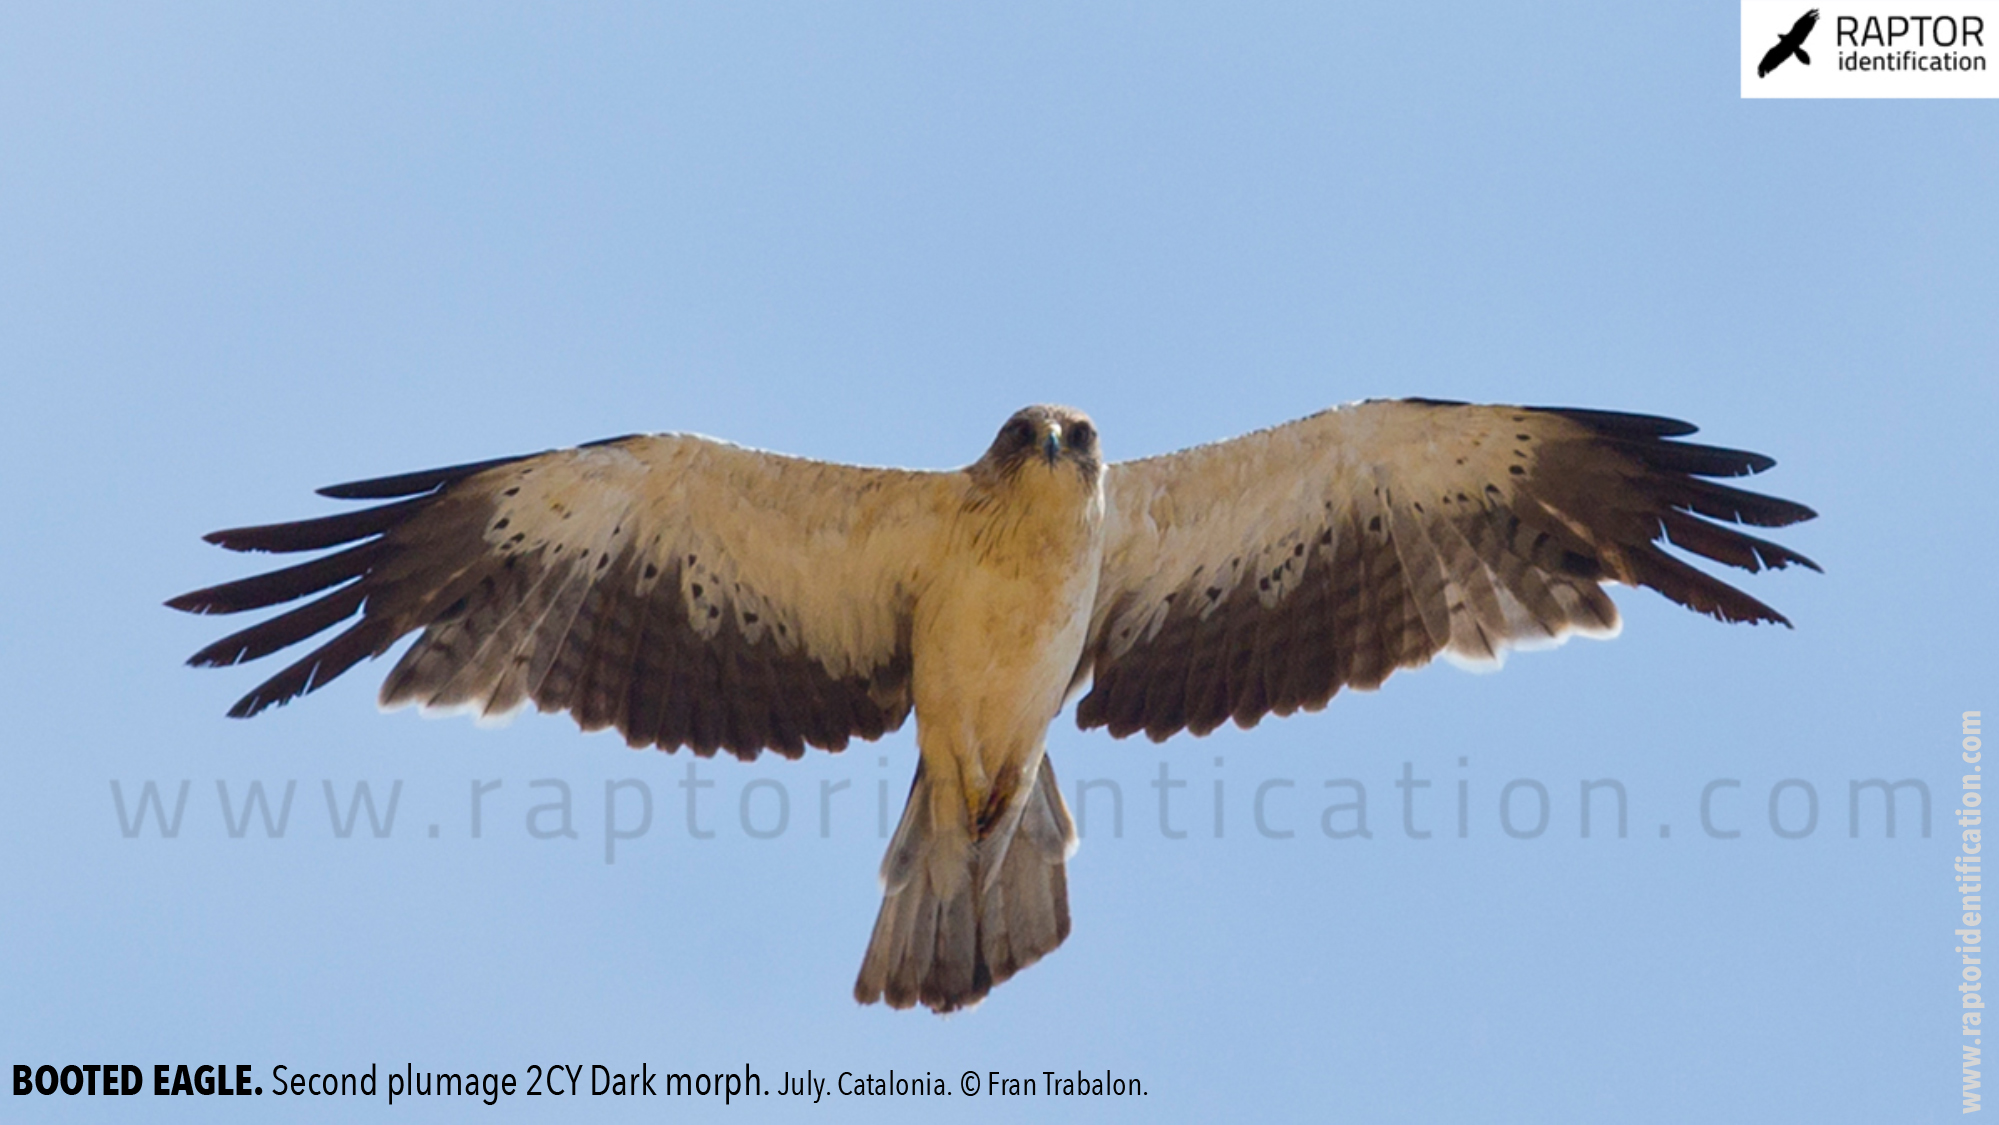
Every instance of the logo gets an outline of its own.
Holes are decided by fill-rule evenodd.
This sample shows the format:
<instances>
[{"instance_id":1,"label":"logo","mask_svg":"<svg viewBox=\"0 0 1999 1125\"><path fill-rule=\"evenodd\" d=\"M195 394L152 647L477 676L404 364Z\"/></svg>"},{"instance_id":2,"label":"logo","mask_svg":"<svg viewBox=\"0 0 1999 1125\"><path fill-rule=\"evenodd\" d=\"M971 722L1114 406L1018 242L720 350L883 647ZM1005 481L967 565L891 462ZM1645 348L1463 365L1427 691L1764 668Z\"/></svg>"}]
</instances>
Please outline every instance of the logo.
<instances>
[{"instance_id":1,"label":"logo","mask_svg":"<svg viewBox=\"0 0 1999 1125\"><path fill-rule=\"evenodd\" d=\"M1739 96L1749 99L1831 98L1836 99L1999 98L1999 0L1741 0Z\"/></svg>"},{"instance_id":2,"label":"logo","mask_svg":"<svg viewBox=\"0 0 1999 1125\"><path fill-rule=\"evenodd\" d=\"M1764 78L1794 55L1802 65L1810 65L1811 59L1802 46L1815 27L1819 19L1819 9L1813 8L1795 21L1789 32L1780 36L1777 43L1764 54L1757 68L1758 79Z\"/></svg>"}]
</instances>

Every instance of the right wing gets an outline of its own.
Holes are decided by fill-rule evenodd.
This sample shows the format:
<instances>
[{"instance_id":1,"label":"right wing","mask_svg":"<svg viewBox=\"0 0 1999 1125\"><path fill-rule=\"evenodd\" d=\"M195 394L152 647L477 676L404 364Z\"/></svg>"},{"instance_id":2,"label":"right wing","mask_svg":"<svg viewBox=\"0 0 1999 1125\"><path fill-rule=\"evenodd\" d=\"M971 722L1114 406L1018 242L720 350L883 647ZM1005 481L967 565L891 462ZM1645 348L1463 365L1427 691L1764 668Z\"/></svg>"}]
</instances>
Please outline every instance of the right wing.
<instances>
[{"instance_id":1,"label":"right wing","mask_svg":"<svg viewBox=\"0 0 1999 1125\"><path fill-rule=\"evenodd\" d=\"M289 552L345 547L314 561L180 596L167 604L195 613L232 613L320 595L299 607L205 647L189 663L217 667L268 655L359 614L358 621L242 698L229 714L243 718L311 691L414 630L424 631L383 682L380 703L504 715L532 700L543 711L569 710L584 730L615 726L632 746L690 747L705 757L722 748L747 759L766 747L795 758L807 744L831 750L899 728L911 709L910 607L913 582L950 502L950 474L852 467L781 456L687 435L657 435L325 488L325 496L392 503L318 519L217 532L206 539L233 550Z\"/></svg>"}]
</instances>

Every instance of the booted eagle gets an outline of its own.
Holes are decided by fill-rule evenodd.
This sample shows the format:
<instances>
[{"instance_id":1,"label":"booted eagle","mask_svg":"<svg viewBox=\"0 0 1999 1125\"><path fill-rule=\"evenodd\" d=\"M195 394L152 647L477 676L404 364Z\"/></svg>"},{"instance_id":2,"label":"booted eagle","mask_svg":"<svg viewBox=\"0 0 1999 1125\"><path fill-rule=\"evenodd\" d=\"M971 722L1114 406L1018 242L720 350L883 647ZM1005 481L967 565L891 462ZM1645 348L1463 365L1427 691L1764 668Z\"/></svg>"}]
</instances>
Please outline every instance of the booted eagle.
<instances>
[{"instance_id":1,"label":"booted eagle","mask_svg":"<svg viewBox=\"0 0 1999 1125\"><path fill-rule=\"evenodd\" d=\"M1679 441L1693 425L1634 414L1404 400L1357 403L1230 440L1147 459L1105 464L1091 419L1070 408L1032 405L1009 418L986 453L962 471L856 468L757 451L694 435L653 435L332 486L322 496L383 503L321 518L216 532L206 539L233 551L326 552L307 562L176 597L168 605L194 613L232 613L309 600L196 652L190 664L221 667L265 656L345 623L344 629L243 697L229 714L245 718L309 692L420 630L381 686L380 704L503 715L527 705L570 713L584 730L615 727L633 747L791 756L882 736L916 714L920 756L910 797L880 870L885 894L854 991L859 1001L957 1010L1058 946L1070 931L1065 868L1076 834L1043 748L1047 727L1076 690L1078 725L1159 739L1323 707L1341 687L1369 689L1438 655L1493 662L1511 645L1615 634L1619 615L1602 584L1641 585L1720 621L1789 623L1775 610L1666 552L1663 543L1750 572L1812 561L1737 528L1783 526L1813 517L1808 507L1714 482L1771 467L1759 454Z\"/></svg>"}]
</instances>

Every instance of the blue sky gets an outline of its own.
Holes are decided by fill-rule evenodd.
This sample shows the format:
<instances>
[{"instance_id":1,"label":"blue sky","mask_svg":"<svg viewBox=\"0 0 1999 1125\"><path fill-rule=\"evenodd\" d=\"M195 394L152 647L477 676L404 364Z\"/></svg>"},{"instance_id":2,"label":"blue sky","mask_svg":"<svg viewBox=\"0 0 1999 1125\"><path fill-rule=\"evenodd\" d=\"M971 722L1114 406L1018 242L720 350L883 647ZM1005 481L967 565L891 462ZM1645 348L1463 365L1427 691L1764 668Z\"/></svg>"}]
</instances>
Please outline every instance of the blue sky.
<instances>
[{"instance_id":1,"label":"blue sky","mask_svg":"<svg viewBox=\"0 0 1999 1125\"><path fill-rule=\"evenodd\" d=\"M1142 1101L950 1099L955 1115L1199 1119L1248 1106L1274 1117L1394 1121L1940 1120L1959 1115L1953 856L1959 714L1997 706L1991 643L1999 160L1989 103L1741 102L1736 6L796 6L186 8L13 4L0 14L0 455L9 769L0 787L1 1062L253 1063L256 1069L512 1071L554 1063L783 1075L1105 1072L1142 1080ZM1018 405L1052 399L1091 411L1112 457L1146 455L1283 421L1340 401L1402 394L1662 412L1781 462L1759 485L1823 513L1780 537L1826 567L1744 579L1798 628L1728 628L1627 590L1623 637L1514 656L1497 676L1433 667L1309 715L1154 747L1055 725L1049 749L1067 791L1094 780L1070 884L1076 931L1063 948L958 1017L855 1007L848 992L877 904L879 786L898 804L915 760L912 733L797 763L689 763L536 715L499 730L374 711L380 664L248 724L222 714L259 676L181 667L219 625L162 609L167 596L248 572L201 532L329 510L318 485L649 430L689 430L821 458L934 468L969 462ZM763 1098L728 1108L742 1118L929 1117L924 1102ZM296 790L284 836L231 836L216 784ZM10 1099L10 1118L209 1117L212 1104ZM608 1119L721 1106L513 1098L481 1114ZM133 805L146 782L188 798L176 838L124 834L112 786ZM1928 839L1906 790L1894 840L1871 791L1849 836L1850 783L1919 778L1933 795ZM1501 823L1499 794L1515 780L1547 789L1548 828L1517 839ZM1792 778L1810 785L1818 821L1798 839L1772 829L1770 795ZM381 804L401 784L388 834L335 831L360 781ZM281 1108L310 1120L386 1117L381 1100L302 1099ZM1363 785L1371 837L1329 838L1322 815ZM1619 839L1607 794L1581 837L1580 783L1620 781L1630 830ZM573 840L549 830L552 779L571 791ZM1777 825L1805 824L1806 789L1778 790ZM468 1113L436 1099L393 1108L404 1120ZM1512 825L1532 827L1533 786L1513 786ZM471 784L498 782L471 837Z\"/></svg>"}]
</instances>

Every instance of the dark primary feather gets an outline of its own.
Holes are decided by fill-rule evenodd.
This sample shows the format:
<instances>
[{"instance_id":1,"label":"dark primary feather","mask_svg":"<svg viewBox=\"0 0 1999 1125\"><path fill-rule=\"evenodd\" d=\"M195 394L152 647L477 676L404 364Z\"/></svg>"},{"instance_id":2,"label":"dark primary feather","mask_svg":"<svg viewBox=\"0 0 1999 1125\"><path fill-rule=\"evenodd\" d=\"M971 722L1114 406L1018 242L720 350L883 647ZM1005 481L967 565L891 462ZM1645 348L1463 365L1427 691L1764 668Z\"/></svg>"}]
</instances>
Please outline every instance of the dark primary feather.
<instances>
[{"instance_id":1,"label":"dark primary feather","mask_svg":"<svg viewBox=\"0 0 1999 1125\"><path fill-rule=\"evenodd\" d=\"M427 506L428 496L377 507L314 519L217 531L204 536L205 541L236 551L287 553L324 549L383 533Z\"/></svg>"},{"instance_id":2,"label":"dark primary feather","mask_svg":"<svg viewBox=\"0 0 1999 1125\"><path fill-rule=\"evenodd\" d=\"M329 498L354 500L395 498L433 492L442 487L489 469L518 462L527 458L516 456L419 471L328 486L316 490L318 494Z\"/></svg>"}]
</instances>

